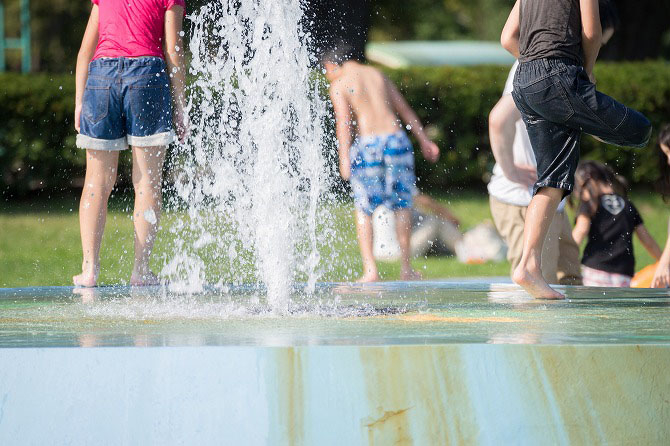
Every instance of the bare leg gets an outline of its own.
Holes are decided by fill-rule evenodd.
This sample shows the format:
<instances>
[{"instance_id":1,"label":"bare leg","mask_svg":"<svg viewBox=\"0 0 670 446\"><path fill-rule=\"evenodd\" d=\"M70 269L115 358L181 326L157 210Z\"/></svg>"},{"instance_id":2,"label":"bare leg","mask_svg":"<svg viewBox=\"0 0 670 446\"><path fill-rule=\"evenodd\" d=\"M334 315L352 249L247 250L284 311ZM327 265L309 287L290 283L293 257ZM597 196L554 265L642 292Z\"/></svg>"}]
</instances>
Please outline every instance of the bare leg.
<instances>
[{"instance_id":1,"label":"bare leg","mask_svg":"<svg viewBox=\"0 0 670 446\"><path fill-rule=\"evenodd\" d=\"M401 280L421 280L421 274L412 269L410 261L410 249L411 227L411 209L395 210L397 237L401 252Z\"/></svg>"},{"instance_id":2,"label":"bare leg","mask_svg":"<svg viewBox=\"0 0 670 446\"><path fill-rule=\"evenodd\" d=\"M528 208L524 228L524 242L522 258L513 275L512 279L535 298L544 299L563 299L563 295L550 288L543 277L541 269L541 259L544 242L558 205L564 192L560 189L545 187L540 190L533 198Z\"/></svg>"},{"instance_id":3,"label":"bare leg","mask_svg":"<svg viewBox=\"0 0 670 446\"><path fill-rule=\"evenodd\" d=\"M149 262L158 227L162 203L162 171L165 154L165 147L133 147L133 167L132 176L135 193L135 203L133 215L135 234L135 243L134 250L135 254L134 265L130 281L132 285L155 285L159 283L159 278L149 269Z\"/></svg>"},{"instance_id":4,"label":"bare leg","mask_svg":"<svg viewBox=\"0 0 670 446\"><path fill-rule=\"evenodd\" d=\"M114 186L116 179L119 151L86 150L86 173L84 186L81 197L79 211L80 229L83 254L82 273L73 277L74 285L91 287L96 286L100 268L100 248L106 220L108 199Z\"/></svg>"},{"instance_id":5,"label":"bare leg","mask_svg":"<svg viewBox=\"0 0 670 446\"><path fill-rule=\"evenodd\" d=\"M373 234L371 217L357 210L355 213L356 226L359 245L362 257L364 274L357 282L374 282L380 280L376 263L373 254Z\"/></svg>"},{"instance_id":6,"label":"bare leg","mask_svg":"<svg viewBox=\"0 0 670 446\"><path fill-rule=\"evenodd\" d=\"M559 256L557 268L558 270L558 283L565 285L582 285L582 280L580 262L580 251L579 247L574 240L572 236L572 226L565 212L561 212L556 215L555 219L560 219L561 225L561 233L559 243Z\"/></svg>"}]
</instances>

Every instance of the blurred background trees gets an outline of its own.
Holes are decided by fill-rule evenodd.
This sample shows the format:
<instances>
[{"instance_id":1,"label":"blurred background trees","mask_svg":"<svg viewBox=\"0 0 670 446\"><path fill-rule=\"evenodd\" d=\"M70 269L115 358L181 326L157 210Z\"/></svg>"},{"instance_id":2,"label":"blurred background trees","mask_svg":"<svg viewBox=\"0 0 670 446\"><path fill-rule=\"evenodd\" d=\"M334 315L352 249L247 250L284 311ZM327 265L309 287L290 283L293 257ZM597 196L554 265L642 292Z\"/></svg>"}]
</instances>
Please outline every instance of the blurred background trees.
<instances>
[{"instance_id":1,"label":"blurred background trees","mask_svg":"<svg viewBox=\"0 0 670 446\"><path fill-rule=\"evenodd\" d=\"M338 40L347 40L361 52L367 38L377 41L410 40L498 40L500 32L514 0L304 0L307 8L306 23L318 38L318 47L323 48ZM31 0L33 69L37 71L67 73L73 70L77 52L91 6L89 0ZM623 20L621 27L603 53L604 57L611 60L629 60L670 58L670 0L615 0ZM19 31L18 0L2 0L6 10L5 26L8 36L17 36ZM10 70L18 70L20 65L19 52L8 51L8 65ZM187 0L187 11L192 11L209 0Z\"/></svg>"}]
</instances>

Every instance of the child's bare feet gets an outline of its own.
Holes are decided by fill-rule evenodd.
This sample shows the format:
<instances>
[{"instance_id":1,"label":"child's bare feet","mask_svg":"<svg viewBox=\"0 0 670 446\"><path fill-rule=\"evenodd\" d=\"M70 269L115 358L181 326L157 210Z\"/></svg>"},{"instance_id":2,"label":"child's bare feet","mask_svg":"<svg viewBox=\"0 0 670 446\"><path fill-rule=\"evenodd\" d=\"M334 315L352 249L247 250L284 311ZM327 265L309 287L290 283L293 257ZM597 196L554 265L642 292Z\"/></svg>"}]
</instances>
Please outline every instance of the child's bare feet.
<instances>
[{"instance_id":1,"label":"child's bare feet","mask_svg":"<svg viewBox=\"0 0 670 446\"><path fill-rule=\"evenodd\" d=\"M407 268L409 269L402 269L400 275L400 279L404 281L415 281L422 280L422 276L421 273L411 268Z\"/></svg>"},{"instance_id":2,"label":"child's bare feet","mask_svg":"<svg viewBox=\"0 0 670 446\"><path fill-rule=\"evenodd\" d=\"M374 271L370 271L366 273L355 282L360 283L368 283L377 282L381 280L380 276L379 276L378 272Z\"/></svg>"},{"instance_id":3,"label":"child's bare feet","mask_svg":"<svg viewBox=\"0 0 670 446\"><path fill-rule=\"evenodd\" d=\"M97 281L99 273L99 268L84 268L81 274L73 276L73 282L75 286L86 287L93 287L97 286Z\"/></svg>"},{"instance_id":4,"label":"child's bare feet","mask_svg":"<svg viewBox=\"0 0 670 446\"><path fill-rule=\"evenodd\" d=\"M143 274L134 272L131 276L130 283L131 286L154 286L160 284L160 278L152 272L150 271Z\"/></svg>"},{"instance_id":5,"label":"child's bare feet","mask_svg":"<svg viewBox=\"0 0 670 446\"><path fill-rule=\"evenodd\" d=\"M564 299L565 296L551 288L545 281L539 268L530 268L521 263L515 270L512 277L513 281L522 287L533 297L537 299Z\"/></svg>"}]
</instances>

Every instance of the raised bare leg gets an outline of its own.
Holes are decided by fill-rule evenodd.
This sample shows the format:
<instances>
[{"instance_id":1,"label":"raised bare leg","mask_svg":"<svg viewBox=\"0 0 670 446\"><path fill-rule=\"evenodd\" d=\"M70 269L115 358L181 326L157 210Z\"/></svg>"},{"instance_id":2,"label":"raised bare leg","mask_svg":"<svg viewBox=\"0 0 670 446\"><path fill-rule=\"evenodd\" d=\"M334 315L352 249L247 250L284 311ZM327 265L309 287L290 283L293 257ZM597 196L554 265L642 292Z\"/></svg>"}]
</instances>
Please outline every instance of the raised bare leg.
<instances>
[{"instance_id":1,"label":"raised bare leg","mask_svg":"<svg viewBox=\"0 0 670 446\"><path fill-rule=\"evenodd\" d=\"M532 296L539 299L561 299L565 297L548 286L542 274L541 267L541 259L544 242L549 228L555 215L557 207L563 195L563 190L554 188L546 187L539 190L532 200L527 210L524 228L524 242L522 258L513 275L513 280L527 291Z\"/></svg>"},{"instance_id":2,"label":"raised bare leg","mask_svg":"<svg viewBox=\"0 0 670 446\"><path fill-rule=\"evenodd\" d=\"M395 211L396 229L397 237L401 252L401 280L420 280L421 276L419 272L415 271L412 267L410 261L411 218L412 209L401 209Z\"/></svg>"},{"instance_id":3,"label":"raised bare leg","mask_svg":"<svg viewBox=\"0 0 670 446\"><path fill-rule=\"evenodd\" d=\"M80 231L81 235L83 256L82 273L73 277L74 285L90 287L96 286L100 269L100 248L106 220L108 199L116 181L118 158L119 151L86 150L86 175L79 208Z\"/></svg>"},{"instance_id":4,"label":"raised bare leg","mask_svg":"<svg viewBox=\"0 0 670 446\"><path fill-rule=\"evenodd\" d=\"M355 215L357 235L363 263L363 275L357 282L374 282L380 280L376 263L373 254L373 232L371 218L370 216L360 211L356 210Z\"/></svg>"},{"instance_id":5,"label":"raised bare leg","mask_svg":"<svg viewBox=\"0 0 670 446\"><path fill-rule=\"evenodd\" d=\"M132 176L135 193L135 203L133 217L135 234L134 263L130 281L132 285L155 285L159 283L158 277L150 270L149 263L151 253L155 240L162 207L162 171L166 147L133 147L133 167Z\"/></svg>"}]
</instances>

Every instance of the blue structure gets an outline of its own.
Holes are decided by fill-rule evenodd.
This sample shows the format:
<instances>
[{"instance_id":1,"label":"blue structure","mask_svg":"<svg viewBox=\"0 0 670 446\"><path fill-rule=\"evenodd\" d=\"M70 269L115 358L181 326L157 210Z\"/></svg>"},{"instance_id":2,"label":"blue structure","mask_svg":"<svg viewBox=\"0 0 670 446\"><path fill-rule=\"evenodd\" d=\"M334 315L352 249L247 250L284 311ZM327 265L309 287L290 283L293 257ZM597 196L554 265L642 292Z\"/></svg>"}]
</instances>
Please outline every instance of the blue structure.
<instances>
[{"instance_id":1,"label":"blue structure","mask_svg":"<svg viewBox=\"0 0 670 446\"><path fill-rule=\"evenodd\" d=\"M553 302L532 300L516 286L505 284L423 282L368 285L319 284L316 297L296 298L287 315L274 315L262 299L262 291L249 286L233 287L225 293L213 289L196 296L175 295L157 288L116 288L82 289L62 288L0 289L0 444L78 444L410 445L485 445L668 444L670 437L670 295L667 290L563 288L569 299Z\"/></svg>"},{"instance_id":2,"label":"blue structure","mask_svg":"<svg viewBox=\"0 0 670 446\"><path fill-rule=\"evenodd\" d=\"M21 50L22 72L26 73L31 71L31 47L30 24L30 7L29 0L20 0L20 37L16 38L7 38L5 34L4 23L5 23L4 2L0 2L0 72L6 71L6 49L17 49Z\"/></svg>"}]
</instances>

